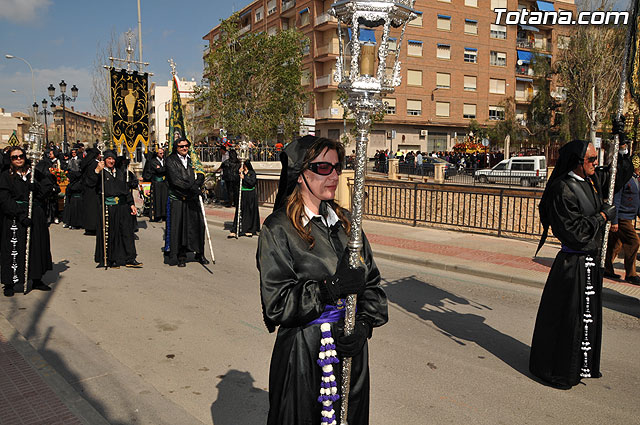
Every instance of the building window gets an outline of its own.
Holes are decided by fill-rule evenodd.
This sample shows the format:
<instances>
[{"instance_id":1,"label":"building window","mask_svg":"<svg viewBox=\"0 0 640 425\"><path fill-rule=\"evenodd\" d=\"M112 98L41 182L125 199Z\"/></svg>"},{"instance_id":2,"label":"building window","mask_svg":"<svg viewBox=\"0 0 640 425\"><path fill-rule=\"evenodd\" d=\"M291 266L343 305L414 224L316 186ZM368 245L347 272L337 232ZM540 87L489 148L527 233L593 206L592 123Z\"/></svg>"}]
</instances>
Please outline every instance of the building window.
<instances>
[{"instance_id":1,"label":"building window","mask_svg":"<svg viewBox=\"0 0 640 425\"><path fill-rule=\"evenodd\" d=\"M270 0L267 4L267 14L268 16L276 12L277 8L276 4L276 0Z\"/></svg>"},{"instance_id":2,"label":"building window","mask_svg":"<svg viewBox=\"0 0 640 425\"><path fill-rule=\"evenodd\" d=\"M302 71L301 76L301 85L304 86L309 85L310 83L311 78L311 74L310 70L306 69Z\"/></svg>"},{"instance_id":3,"label":"building window","mask_svg":"<svg viewBox=\"0 0 640 425\"><path fill-rule=\"evenodd\" d=\"M412 40L408 40L408 44L407 53L410 56L422 56L422 49L423 43L420 41Z\"/></svg>"},{"instance_id":4,"label":"building window","mask_svg":"<svg viewBox=\"0 0 640 425\"><path fill-rule=\"evenodd\" d=\"M388 115L395 115L396 113L396 99L384 99L385 105L385 113Z\"/></svg>"},{"instance_id":5,"label":"building window","mask_svg":"<svg viewBox=\"0 0 640 425\"><path fill-rule=\"evenodd\" d=\"M464 78L464 90L467 91L476 91L476 87L477 77L475 76L469 76L465 75Z\"/></svg>"},{"instance_id":6,"label":"building window","mask_svg":"<svg viewBox=\"0 0 640 425\"><path fill-rule=\"evenodd\" d=\"M506 82L506 80L500 79L495 79L491 78L490 81L489 93L496 94L505 94Z\"/></svg>"},{"instance_id":7,"label":"building window","mask_svg":"<svg viewBox=\"0 0 640 425\"><path fill-rule=\"evenodd\" d=\"M473 7L477 7L477 0L465 0L464 5L465 3L465 6Z\"/></svg>"},{"instance_id":8,"label":"building window","mask_svg":"<svg viewBox=\"0 0 640 425\"><path fill-rule=\"evenodd\" d=\"M264 8L261 6L255 10L255 22L262 20Z\"/></svg>"},{"instance_id":9,"label":"building window","mask_svg":"<svg viewBox=\"0 0 640 425\"><path fill-rule=\"evenodd\" d=\"M469 48L465 47L464 54L464 62L471 63L477 63L477 49L473 48Z\"/></svg>"},{"instance_id":10,"label":"building window","mask_svg":"<svg viewBox=\"0 0 640 425\"><path fill-rule=\"evenodd\" d=\"M498 66L505 67L506 65L506 53L502 52L492 51L490 53L490 65L494 66Z\"/></svg>"},{"instance_id":11,"label":"building window","mask_svg":"<svg viewBox=\"0 0 640 425\"><path fill-rule=\"evenodd\" d=\"M275 26L273 26L268 28L267 33L269 36L273 36L276 35L277 31L277 27Z\"/></svg>"},{"instance_id":12,"label":"building window","mask_svg":"<svg viewBox=\"0 0 640 425\"><path fill-rule=\"evenodd\" d=\"M310 16L309 9L307 8L299 12L300 18L300 25L301 27L309 24L310 22Z\"/></svg>"},{"instance_id":13,"label":"building window","mask_svg":"<svg viewBox=\"0 0 640 425\"><path fill-rule=\"evenodd\" d=\"M436 102L436 116L443 117L449 117L450 115L449 109L451 103L447 102Z\"/></svg>"},{"instance_id":14,"label":"building window","mask_svg":"<svg viewBox=\"0 0 640 425\"><path fill-rule=\"evenodd\" d=\"M413 26L422 27L423 23L423 17L422 12L417 12L417 17L413 20L408 23L408 25Z\"/></svg>"},{"instance_id":15,"label":"building window","mask_svg":"<svg viewBox=\"0 0 640 425\"><path fill-rule=\"evenodd\" d=\"M507 37L507 30L506 26L503 25L491 24L490 29L490 37L496 39L506 39Z\"/></svg>"},{"instance_id":16,"label":"building window","mask_svg":"<svg viewBox=\"0 0 640 425\"><path fill-rule=\"evenodd\" d=\"M442 59L450 59L450 55L451 51L450 45L441 44L437 44L437 58Z\"/></svg>"},{"instance_id":17,"label":"building window","mask_svg":"<svg viewBox=\"0 0 640 425\"><path fill-rule=\"evenodd\" d=\"M437 73L436 76L436 87L439 88L450 88L450 79L451 75L447 73Z\"/></svg>"},{"instance_id":18,"label":"building window","mask_svg":"<svg viewBox=\"0 0 640 425\"><path fill-rule=\"evenodd\" d=\"M465 20L464 32L467 34L476 35L478 34L478 23L476 20L466 19Z\"/></svg>"},{"instance_id":19,"label":"building window","mask_svg":"<svg viewBox=\"0 0 640 425\"><path fill-rule=\"evenodd\" d=\"M438 14L437 17L437 29L439 30L450 31L451 29L451 17L447 15L442 15Z\"/></svg>"},{"instance_id":20,"label":"building window","mask_svg":"<svg viewBox=\"0 0 640 425\"><path fill-rule=\"evenodd\" d=\"M407 100L407 115L414 116L421 116L422 104L421 100Z\"/></svg>"},{"instance_id":21,"label":"building window","mask_svg":"<svg viewBox=\"0 0 640 425\"><path fill-rule=\"evenodd\" d=\"M500 106L489 106L489 119L492 120L504 120L504 107Z\"/></svg>"},{"instance_id":22,"label":"building window","mask_svg":"<svg viewBox=\"0 0 640 425\"><path fill-rule=\"evenodd\" d=\"M422 71L420 70L409 70L411 69L407 70L407 83L408 85L417 86L422 86Z\"/></svg>"},{"instance_id":23,"label":"building window","mask_svg":"<svg viewBox=\"0 0 640 425\"><path fill-rule=\"evenodd\" d=\"M497 8L501 8L506 9L507 7L507 0L491 0L491 10L493 10Z\"/></svg>"},{"instance_id":24,"label":"building window","mask_svg":"<svg viewBox=\"0 0 640 425\"><path fill-rule=\"evenodd\" d=\"M570 41L570 37L568 36L562 35L558 35L557 43L558 49L568 49L569 47Z\"/></svg>"},{"instance_id":25,"label":"building window","mask_svg":"<svg viewBox=\"0 0 640 425\"><path fill-rule=\"evenodd\" d=\"M476 105L474 104L464 104L463 107L463 118L468 119L475 119L476 117Z\"/></svg>"},{"instance_id":26,"label":"building window","mask_svg":"<svg viewBox=\"0 0 640 425\"><path fill-rule=\"evenodd\" d=\"M389 51L395 51L397 48L397 39L395 38L389 38L388 43L388 47Z\"/></svg>"},{"instance_id":27,"label":"building window","mask_svg":"<svg viewBox=\"0 0 640 425\"><path fill-rule=\"evenodd\" d=\"M302 49L302 51L303 55L307 55L310 53L311 39L309 38L307 38L308 41L304 45Z\"/></svg>"}]
</instances>

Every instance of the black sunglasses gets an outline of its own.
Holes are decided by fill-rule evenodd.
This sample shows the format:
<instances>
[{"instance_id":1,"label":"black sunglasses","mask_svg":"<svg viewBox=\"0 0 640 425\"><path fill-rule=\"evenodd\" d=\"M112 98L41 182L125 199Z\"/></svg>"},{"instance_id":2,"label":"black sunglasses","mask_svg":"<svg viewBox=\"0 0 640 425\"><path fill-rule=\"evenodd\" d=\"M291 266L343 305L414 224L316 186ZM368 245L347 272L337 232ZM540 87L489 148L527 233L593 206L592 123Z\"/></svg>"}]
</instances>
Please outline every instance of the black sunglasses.
<instances>
[{"instance_id":1,"label":"black sunglasses","mask_svg":"<svg viewBox=\"0 0 640 425\"><path fill-rule=\"evenodd\" d=\"M26 158L25 154L21 154L19 155L11 155L10 158L12 160L24 159Z\"/></svg>"},{"instance_id":2,"label":"black sunglasses","mask_svg":"<svg viewBox=\"0 0 640 425\"><path fill-rule=\"evenodd\" d=\"M586 160L590 163L592 164L595 163L598 158L597 156L593 156L591 157L587 157Z\"/></svg>"},{"instance_id":3,"label":"black sunglasses","mask_svg":"<svg viewBox=\"0 0 640 425\"><path fill-rule=\"evenodd\" d=\"M335 168L337 174L340 175L342 171L342 166L341 162L333 164L328 162L314 162L309 165L309 169L314 173L319 175L326 176L330 175Z\"/></svg>"},{"instance_id":4,"label":"black sunglasses","mask_svg":"<svg viewBox=\"0 0 640 425\"><path fill-rule=\"evenodd\" d=\"M184 144L180 145L181 144L177 145L177 148L182 148L189 147L189 144Z\"/></svg>"}]
</instances>

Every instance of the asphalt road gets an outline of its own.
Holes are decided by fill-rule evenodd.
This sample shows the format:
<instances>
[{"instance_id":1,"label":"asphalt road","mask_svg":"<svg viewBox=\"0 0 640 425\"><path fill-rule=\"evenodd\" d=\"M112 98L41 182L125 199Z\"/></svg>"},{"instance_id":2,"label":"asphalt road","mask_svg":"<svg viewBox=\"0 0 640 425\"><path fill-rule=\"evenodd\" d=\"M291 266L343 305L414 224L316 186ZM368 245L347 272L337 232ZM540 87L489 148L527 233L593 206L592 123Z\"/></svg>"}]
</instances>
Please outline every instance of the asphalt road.
<instances>
[{"instance_id":1,"label":"asphalt road","mask_svg":"<svg viewBox=\"0 0 640 425\"><path fill-rule=\"evenodd\" d=\"M268 364L275 335L268 333L262 323L255 256L256 238L226 239L227 231L212 225L216 264L205 267L190 262L184 270L164 265L161 252L162 228L157 224L142 222L137 247L144 269L101 270L93 262L94 238L83 236L81 231L51 227L55 271L44 279L55 287L52 293L37 292L0 299L0 312L20 331L51 365L113 424L181 424L250 425L263 423L268 407ZM390 304L390 323L374 331L370 346L371 384L371 424L577 424L589 423L640 424L640 366L636 356L640 351L640 312L621 305L605 309L602 365L603 379L588 380L569 391L556 390L537 383L527 372L529 346L541 290L533 288L379 260Z\"/></svg>"}]
</instances>

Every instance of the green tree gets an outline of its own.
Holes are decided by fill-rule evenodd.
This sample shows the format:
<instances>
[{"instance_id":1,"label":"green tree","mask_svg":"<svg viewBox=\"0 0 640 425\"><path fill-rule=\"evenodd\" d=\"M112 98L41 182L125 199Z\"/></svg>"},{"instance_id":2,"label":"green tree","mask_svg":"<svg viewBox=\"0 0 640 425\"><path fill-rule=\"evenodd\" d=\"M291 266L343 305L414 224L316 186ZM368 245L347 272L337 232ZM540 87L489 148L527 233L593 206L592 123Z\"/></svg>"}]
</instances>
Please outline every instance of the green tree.
<instances>
[{"instance_id":1,"label":"green tree","mask_svg":"<svg viewBox=\"0 0 640 425\"><path fill-rule=\"evenodd\" d=\"M206 59L205 74L210 84L201 88L196 95L197 101L204 111L205 121L208 128L224 128L231 134L238 136L242 135L254 140L266 140L276 136L279 127L285 135L292 135L298 131L305 103L308 102L310 94L301 86L303 49L308 39L295 29L283 31L271 36L264 33L239 34L239 14L235 14L221 22L220 36Z\"/></svg>"},{"instance_id":2,"label":"green tree","mask_svg":"<svg viewBox=\"0 0 640 425\"><path fill-rule=\"evenodd\" d=\"M504 144L506 136L509 135L512 144L523 140L523 129L522 127L516 118L515 109L515 102L513 97L508 97L499 104L504 108L504 118L495 122L493 126L488 127L487 134L493 145L499 146Z\"/></svg>"}]
</instances>

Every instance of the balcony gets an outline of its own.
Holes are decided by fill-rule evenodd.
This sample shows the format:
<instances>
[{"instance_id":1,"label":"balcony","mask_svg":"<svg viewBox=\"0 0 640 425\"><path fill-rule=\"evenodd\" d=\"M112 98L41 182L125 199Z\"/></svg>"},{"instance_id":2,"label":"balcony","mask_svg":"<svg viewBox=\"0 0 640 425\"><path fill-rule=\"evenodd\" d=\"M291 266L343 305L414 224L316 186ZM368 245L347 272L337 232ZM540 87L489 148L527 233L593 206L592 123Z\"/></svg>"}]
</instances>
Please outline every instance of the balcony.
<instances>
[{"instance_id":1,"label":"balcony","mask_svg":"<svg viewBox=\"0 0 640 425\"><path fill-rule=\"evenodd\" d=\"M293 16L295 13L295 7L296 3L295 0L290 0L288 1L283 1L282 3L280 16L282 17L286 17Z\"/></svg>"},{"instance_id":2,"label":"balcony","mask_svg":"<svg viewBox=\"0 0 640 425\"><path fill-rule=\"evenodd\" d=\"M516 74L518 75L522 75L526 76L533 77L534 75L533 69L527 64L525 65L516 65Z\"/></svg>"},{"instance_id":3,"label":"balcony","mask_svg":"<svg viewBox=\"0 0 640 425\"><path fill-rule=\"evenodd\" d=\"M324 62L337 59L339 52L339 44L337 40L335 42L331 42L323 46L318 47L316 50L316 55L315 59L319 61Z\"/></svg>"},{"instance_id":4,"label":"balcony","mask_svg":"<svg viewBox=\"0 0 640 425\"><path fill-rule=\"evenodd\" d=\"M239 35L243 35L251 30L251 24L248 24L239 30L238 33Z\"/></svg>"},{"instance_id":5,"label":"balcony","mask_svg":"<svg viewBox=\"0 0 640 425\"><path fill-rule=\"evenodd\" d=\"M326 75L316 78L315 83L315 89L321 91L330 91L338 88L338 83L334 82L333 74Z\"/></svg>"},{"instance_id":6,"label":"balcony","mask_svg":"<svg viewBox=\"0 0 640 425\"><path fill-rule=\"evenodd\" d=\"M534 49L550 52L552 51L552 44L545 40L532 41L525 39L518 38L516 42L517 48Z\"/></svg>"},{"instance_id":7,"label":"balcony","mask_svg":"<svg viewBox=\"0 0 640 425\"><path fill-rule=\"evenodd\" d=\"M329 14L330 13L326 12L325 13L318 15L315 19L315 26L318 27L324 26L328 28L332 28L337 27L337 19Z\"/></svg>"},{"instance_id":8,"label":"balcony","mask_svg":"<svg viewBox=\"0 0 640 425\"><path fill-rule=\"evenodd\" d=\"M326 109L320 109L316 110L315 118L318 119L342 119L343 117L342 109L340 108L328 108Z\"/></svg>"},{"instance_id":9,"label":"balcony","mask_svg":"<svg viewBox=\"0 0 640 425\"><path fill-rule=\"evenodd\" d=\"M516 92L516 96L515 97L516 103L528 103L532 101L534 95L532 91L525 91L527 92L522 92L520 93Z\"/></svg>"}]
</instances>

